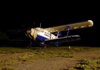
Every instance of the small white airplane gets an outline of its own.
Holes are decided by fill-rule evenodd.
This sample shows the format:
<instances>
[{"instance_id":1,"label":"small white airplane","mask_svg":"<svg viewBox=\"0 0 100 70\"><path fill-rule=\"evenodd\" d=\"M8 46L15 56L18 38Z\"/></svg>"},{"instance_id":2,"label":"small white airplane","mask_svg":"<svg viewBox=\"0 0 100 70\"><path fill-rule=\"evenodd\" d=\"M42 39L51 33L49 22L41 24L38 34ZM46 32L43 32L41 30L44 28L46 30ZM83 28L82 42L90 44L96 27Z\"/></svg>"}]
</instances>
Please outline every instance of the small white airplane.
<instances>
[{"instance_id":1,"label":"small white airplane","mask_svg":"<svg viewBox=\"0 0 100 70\"><path fill-rule=\"evenodd\" d=\"M32 28L29 30L27 30L27 34L26 34L30 39L34 40L34 43L37 42L40 44L45 46L45 48L48 44L51 45L49 44L53 45L51 44L57 45L57 46L63 42L68 42L73 41L80 40L80 36L78 35L70 35L69 37L69 31L72 30L84 28L92 27L93 25L93 21L91 20L86 20L88 21L79 22L71 24L67 24L59 26L51 27L47 28L35 27L37 28ZM61 31L67 31L67 35L64 37L59 37ZM57 34L56 35L54 34L56 31ZM30 46L32 43L31 41Z\"/></svg>"}]
</instances>

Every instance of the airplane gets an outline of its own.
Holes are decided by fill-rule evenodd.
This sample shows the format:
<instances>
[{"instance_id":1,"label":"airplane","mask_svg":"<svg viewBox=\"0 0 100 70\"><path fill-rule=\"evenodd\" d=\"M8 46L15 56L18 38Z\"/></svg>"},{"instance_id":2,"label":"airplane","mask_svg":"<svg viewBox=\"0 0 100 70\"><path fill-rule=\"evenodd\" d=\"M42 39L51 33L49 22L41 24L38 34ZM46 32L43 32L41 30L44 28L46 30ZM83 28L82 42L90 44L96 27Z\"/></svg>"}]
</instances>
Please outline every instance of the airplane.
<instances>
[{"instance_id":1,"label":"airplane","mask_svg":"<svg viewBox=\"0 0 100 70\"><path fill-rule=\"evenodd\" d=\"M58 46L62 43L65 42L70 43L68 42L80 40L80 35L69 35L69 31L72 30L86 28L92 27L94 24L92 20L88 20L86 21L79 22L68 24L57 26L45 28L38 27L32 28L26 31L26 36L32 40L34 41L34 45L36 43L37 45L37 43L44 46L45 47L48 45L54 45ZM59 36L62 34L60 32L62 31L66 31L67 32L66 36L63 37ZM30 47L32 43L32 42L31 40ZM58 34L55 34L56 33Z\"/></svg>"}]
</instances>

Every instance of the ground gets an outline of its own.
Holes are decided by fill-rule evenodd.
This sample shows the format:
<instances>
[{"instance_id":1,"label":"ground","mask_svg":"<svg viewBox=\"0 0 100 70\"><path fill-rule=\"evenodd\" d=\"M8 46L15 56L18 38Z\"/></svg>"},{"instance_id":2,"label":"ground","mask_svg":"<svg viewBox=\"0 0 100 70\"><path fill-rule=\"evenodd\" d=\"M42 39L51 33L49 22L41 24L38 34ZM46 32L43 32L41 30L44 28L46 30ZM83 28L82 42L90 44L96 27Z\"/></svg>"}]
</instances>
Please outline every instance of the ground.
<instances>
[{"instance_id":1,"label":"ground","mask_svg":"<svg viewBox=\"0 0 100 70\"><path fill-rule=\"evenodd\" d=\"M45 48L41 47L27 48L20 48L16 47L18 48L10 47L0 47L0 70L80 70L84 69L89 70L100 70L100 47L96 47L82 46L71 46L71 49L68 49L68 46L62 46L58 47L49 47Z\"/></svg>"}]
</instances>

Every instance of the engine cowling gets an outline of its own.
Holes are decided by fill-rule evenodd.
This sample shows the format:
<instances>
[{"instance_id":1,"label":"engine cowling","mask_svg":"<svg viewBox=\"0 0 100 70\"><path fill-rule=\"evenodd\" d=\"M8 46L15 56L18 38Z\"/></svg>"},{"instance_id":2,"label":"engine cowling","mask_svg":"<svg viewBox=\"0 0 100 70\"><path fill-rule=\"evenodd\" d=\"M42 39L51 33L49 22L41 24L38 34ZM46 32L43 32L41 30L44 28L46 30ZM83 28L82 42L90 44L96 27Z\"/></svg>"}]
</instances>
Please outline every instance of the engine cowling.
<instances>
[{"instance_id":1,"label":"engine cowling","mask_svg":"<svg viewBox=\"0 0 100 70\"><path fill-rule=\"evenodd\" d=\"M35 29L31 28L30 30L27 30L27 36L32 39L35 40L36 40L37 36L37 31Z\"/></svg>"},{"instance_id":2,"label":"engine cowling","mask_svg":"<svg viewBox=\"0 0 100 70\"><path fill-rule=\"evenodd\" d=\"M36 40L37 36L37 31L36 30L32 28L31 31L31 35L33 38L33 40Z\"/></svg>"}]
</instances>

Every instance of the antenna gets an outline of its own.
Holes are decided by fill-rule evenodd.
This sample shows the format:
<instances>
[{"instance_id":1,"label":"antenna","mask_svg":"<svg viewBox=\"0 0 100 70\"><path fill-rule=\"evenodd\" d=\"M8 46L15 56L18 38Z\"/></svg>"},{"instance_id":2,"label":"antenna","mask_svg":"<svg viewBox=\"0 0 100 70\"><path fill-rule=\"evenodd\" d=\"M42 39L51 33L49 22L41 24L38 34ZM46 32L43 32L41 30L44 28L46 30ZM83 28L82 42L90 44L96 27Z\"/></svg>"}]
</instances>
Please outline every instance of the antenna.
<instances>
[{"instance_id":1,"label":"antenna","mask_svg":"<svg viewBox=\"0 0 100 70\"><path fill-rule=\"evenodd\" d=\"M41 22L40 24L40 29L41 27Z\"/></svg>"}]
</instances>

